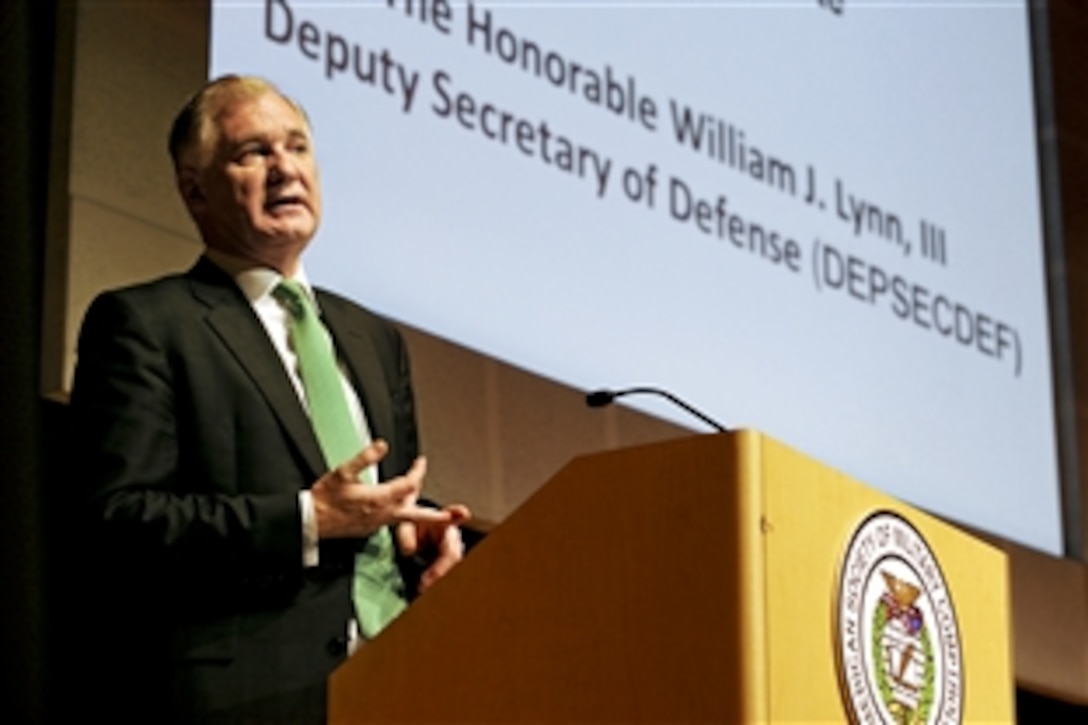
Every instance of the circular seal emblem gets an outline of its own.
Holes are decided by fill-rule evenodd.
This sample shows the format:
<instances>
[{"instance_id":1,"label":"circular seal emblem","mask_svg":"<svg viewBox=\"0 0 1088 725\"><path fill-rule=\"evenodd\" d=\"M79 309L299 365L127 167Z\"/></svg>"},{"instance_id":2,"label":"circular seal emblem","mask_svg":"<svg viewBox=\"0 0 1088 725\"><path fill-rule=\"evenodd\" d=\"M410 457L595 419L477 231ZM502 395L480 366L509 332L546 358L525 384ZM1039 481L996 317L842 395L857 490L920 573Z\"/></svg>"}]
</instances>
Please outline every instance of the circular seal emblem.
<instances>
[{"instance_id":1,"label":"circular seal emblem","mask_svg":"<svg viewBox=\"0 0 1088 725\"><path fill-rule=\"evenodd\" d=\"M951 597L934 554L919 532L903 516L882 510L867 517L854 532L843 558L838 591L836 634L840 685L847 711L855 725L886 723L890 725L957 724L963 721L963 667L961 641Z\"/></svg>"}]
</instances>

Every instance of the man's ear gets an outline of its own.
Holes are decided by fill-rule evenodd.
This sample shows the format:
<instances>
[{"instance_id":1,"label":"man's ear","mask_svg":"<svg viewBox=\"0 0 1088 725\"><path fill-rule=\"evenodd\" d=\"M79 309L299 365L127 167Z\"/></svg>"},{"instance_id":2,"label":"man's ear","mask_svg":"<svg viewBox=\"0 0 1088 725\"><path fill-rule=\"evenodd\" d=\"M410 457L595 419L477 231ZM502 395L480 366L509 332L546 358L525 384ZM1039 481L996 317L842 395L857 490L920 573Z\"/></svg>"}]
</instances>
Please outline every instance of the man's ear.
<instances>
[{"instance_id":1,"label":"man's ear","mask_svg":"<svg viewBox=\"0 0 1088 725\"><path fill-rule=\"evenodd\" d=\"M197 171L193 167L184 166L178 169L176 176L177 187L182 198L191 214L196 214L203 211L206 201L206 196L203 190Z\"/></svg>"}]
</instances>

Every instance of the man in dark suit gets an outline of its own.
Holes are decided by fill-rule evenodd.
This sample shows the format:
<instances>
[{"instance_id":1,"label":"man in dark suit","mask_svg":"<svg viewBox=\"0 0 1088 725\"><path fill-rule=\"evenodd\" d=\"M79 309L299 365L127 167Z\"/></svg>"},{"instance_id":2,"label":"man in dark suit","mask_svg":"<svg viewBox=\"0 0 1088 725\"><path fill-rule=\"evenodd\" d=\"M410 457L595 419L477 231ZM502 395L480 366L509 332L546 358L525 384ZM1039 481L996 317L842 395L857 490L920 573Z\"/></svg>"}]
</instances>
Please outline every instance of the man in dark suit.
<instances>
[{"instance_id":1,"label":"man in dark suit","mask_svg":"<svg viewBox=\"0 0 1088 725\"><path fill-rule=\"evenodd\" d=\"M72 471L91 513L83 571L90 577L76 612L95 699L119 718L267 722L323 722L326 677L348 652L376 631L359 632L358 560L388 560L383 596L410 598L412 589L424 590L459 560L463 549L456 524L469 517L464 506L430 507L418 505L426 464L419 456L414 407L405 347L395 327L345 299L310 288L300 259L321 218L321 197L309 125L299 106L260 79L225 77L204 87L178 115L170 139L178 187L207 248L190 272L100 296L90 307L82 329L72 403L79 454ZM305 376L300 374L289 314L275 291L283 279L298 281L328 330L359 451L346 460L330 460L311 424ZM417 581L404 568L408 556L428 554ZM375 545L390 530L398 555ZM359 480L376 468L379 486Z\"/></svg>"}]
</instances>

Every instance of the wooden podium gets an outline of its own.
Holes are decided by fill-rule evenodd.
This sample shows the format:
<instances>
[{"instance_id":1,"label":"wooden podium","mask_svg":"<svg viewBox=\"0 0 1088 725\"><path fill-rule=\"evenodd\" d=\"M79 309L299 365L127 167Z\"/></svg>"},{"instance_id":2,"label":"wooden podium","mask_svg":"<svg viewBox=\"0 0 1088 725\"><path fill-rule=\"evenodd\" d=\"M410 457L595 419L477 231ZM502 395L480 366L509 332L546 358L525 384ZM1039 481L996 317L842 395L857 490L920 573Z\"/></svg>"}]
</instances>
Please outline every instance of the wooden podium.
<instances>
[{"instance_id":1,"label":"wooden podium","mask_svg":"<svg viewBox=\"0 0 1088 725\"><path fill-rule=\"evenodd\" d=\"M501 722L536 721L893 722L888 713L908 702L931 722L1013 722L1014 690L1010 651L1009 589L1004 554L944 523L860 484L765 436L745 430L587 456L573 460L480 544L461 565L330 677L329 723L420 721ZM919 572L913 588L908 572Z\"/></svg>"}]
</instances>

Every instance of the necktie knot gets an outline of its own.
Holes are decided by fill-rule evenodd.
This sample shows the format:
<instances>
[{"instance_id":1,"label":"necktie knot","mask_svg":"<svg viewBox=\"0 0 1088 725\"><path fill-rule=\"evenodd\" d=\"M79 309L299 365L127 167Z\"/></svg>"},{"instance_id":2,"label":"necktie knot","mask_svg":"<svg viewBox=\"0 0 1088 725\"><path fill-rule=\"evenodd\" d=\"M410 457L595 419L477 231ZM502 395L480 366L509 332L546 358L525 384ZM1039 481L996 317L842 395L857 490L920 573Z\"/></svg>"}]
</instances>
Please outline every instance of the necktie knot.
<instances>
[{"instance_id":1,"label":"necktie knot","mask_svg":"<svg viewBox=\"0 0 1088 725\"><path fill-rule=\"evenodd\" d=\"M301 320L305 318L311 307L307 293L299 282L289 279L282 279L272 291L273 297L278 300L295 320Z\"/></svg>"}]
</instances>

